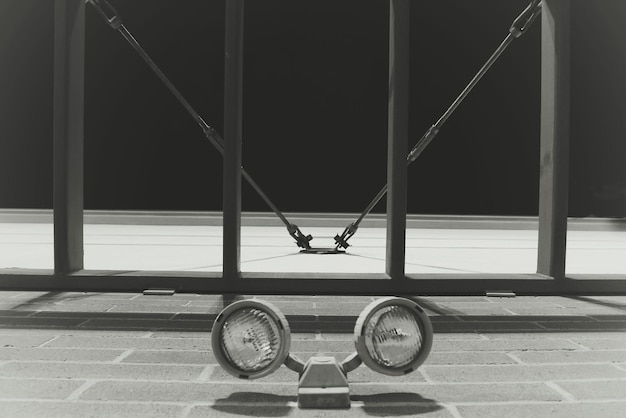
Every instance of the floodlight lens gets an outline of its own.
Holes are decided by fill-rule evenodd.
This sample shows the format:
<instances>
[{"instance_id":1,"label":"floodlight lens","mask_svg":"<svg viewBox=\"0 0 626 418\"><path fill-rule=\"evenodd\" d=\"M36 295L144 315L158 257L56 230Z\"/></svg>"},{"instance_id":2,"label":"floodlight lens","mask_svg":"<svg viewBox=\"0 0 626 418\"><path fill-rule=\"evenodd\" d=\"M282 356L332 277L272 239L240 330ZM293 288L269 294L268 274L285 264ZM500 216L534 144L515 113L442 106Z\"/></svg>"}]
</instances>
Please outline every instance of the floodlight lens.
<instances>
[{"instance_id":1,"label":"floodlight lens","mask_svg":"<svg viewBox=\"0 0 626 418\"><path fill-rule=\"evenodd\" d=\"M393 305L381 309L372 316L365 329L365 344L370 355L377 363L387 367L400 368L413 362L421 350L423 339L421 330L413 312L403 306Z\"/></svg>"},{"instance_id":2,"label":"floodlight lens","mask_svg":"<svg viewBox=\"0 0 626 418\"><path fill-rule=\"evenodd\" d=\"M430 320L421 307L416 303L408 299L396 297L387 297L373 302L364 309L357 320L355 327L355 345L358 356L366 365L375 371L388 375L397 376L409 373L415 370L424 362L431 350L433 337L433 332Z\"/></svg>"},{"instance_id":3,"label":"floodlight lens","mask_svg":"<svg viewBox=\"0 0 626 418\"><path fill-rule=\"evenodd\" d=\"M246 307L235 312L225 321L222 329L220 343L223 353L234 366L244 372L256 372L269 366L279 355L282 342L280 332L275 322L268 313L253 307Z\"/></svg>"}]
</instances>

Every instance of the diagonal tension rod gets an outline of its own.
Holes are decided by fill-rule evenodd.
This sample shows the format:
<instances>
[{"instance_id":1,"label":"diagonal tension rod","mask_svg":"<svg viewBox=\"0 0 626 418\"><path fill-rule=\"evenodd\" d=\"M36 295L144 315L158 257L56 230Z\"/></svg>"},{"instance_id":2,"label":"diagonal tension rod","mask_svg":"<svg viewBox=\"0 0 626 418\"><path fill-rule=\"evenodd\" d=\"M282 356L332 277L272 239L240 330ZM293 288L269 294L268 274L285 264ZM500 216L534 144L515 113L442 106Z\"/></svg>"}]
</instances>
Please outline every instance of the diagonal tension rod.
<instances>
[{"instance_id":1,"label":"diagonal tension rod","mask_svg":"<svg viewBox=\"0 0 626 418\"><path fill-rule=\"evenodd\" d=\"M452 104L436 123L430 127L417 143L407 156L407 166L417 159L438 133L441 127L447 120L476 85L493 64L511 43L514 39L519 37L524 34L541 12L541 0L532 0L529 5L514 21L505 39ZM341 235L337 234L334 239L337 248L348 248L349 245L347 241L356 233L360 224L363 220L379 202L384 196L388 189L388 184L385 185L372 200L360 215L357 220L346 227Z\"/></svg>"},{"instance_id":2,"label":"diagonal tension rod","mask_svg":"<svg viewBox=\"0 0 626 418\"><path fill-rule=\"evenodd\" d=\"M118 31L135 50L181 104L200 126L205 136L218 151L223 155L224 152L223 139L215 129L208 125L170 81L154 62L124 25L118 13L107 0L84 0L94 6L97 11L111 28ZM242 175L265 202L286 226L289 234L295 239L297 246L306 250L311 249L309 242L314 238L310 235L304 235L301 231L298 226L290 222L264 192L243 167L241 169Z\"/></svg>"}]
</instances>

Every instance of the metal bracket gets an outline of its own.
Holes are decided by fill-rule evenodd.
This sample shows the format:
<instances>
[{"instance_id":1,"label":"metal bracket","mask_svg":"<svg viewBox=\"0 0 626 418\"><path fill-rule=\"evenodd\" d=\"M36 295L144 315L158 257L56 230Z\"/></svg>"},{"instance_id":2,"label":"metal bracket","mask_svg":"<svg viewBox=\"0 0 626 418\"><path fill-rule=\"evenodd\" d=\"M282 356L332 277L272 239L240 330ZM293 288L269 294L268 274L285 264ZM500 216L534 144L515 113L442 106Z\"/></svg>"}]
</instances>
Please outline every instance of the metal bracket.
<instances>
[{"instance_id":1,"label":"metal bracket","mask_svg":"<svg viewBox=\"0 0 626 418\"><path fill-rule=\"evenodd\" d=\"M331 409L350 408L350 399L349 386L345 371L334 357L319 356L310 358L304 366L304 370L299 380L298 395L298 405L300 408Z\"/></svg>"},{"instance_id":2,"label":"metal bracket","mask_svg":"<svg viewBox=\"0 0 626 418\"><path fill-rule=\"evenodd\" d=\"M166 296L171 296L175 294L175 289L146 289L143 291L143 295L147 295Z\"/></svg>"},{"instance_id":3,"label":"metal bracket","mask_svg":"<svg viewBox=\"0 0 626 418\"><path fill-rule=\"evenodd\" d=\"M495 291L487 291L486 293L486 297L491 297L510 298L515 298L516 294L513 292L509 290L499 290Z\"/></svg>"}]
</instances>

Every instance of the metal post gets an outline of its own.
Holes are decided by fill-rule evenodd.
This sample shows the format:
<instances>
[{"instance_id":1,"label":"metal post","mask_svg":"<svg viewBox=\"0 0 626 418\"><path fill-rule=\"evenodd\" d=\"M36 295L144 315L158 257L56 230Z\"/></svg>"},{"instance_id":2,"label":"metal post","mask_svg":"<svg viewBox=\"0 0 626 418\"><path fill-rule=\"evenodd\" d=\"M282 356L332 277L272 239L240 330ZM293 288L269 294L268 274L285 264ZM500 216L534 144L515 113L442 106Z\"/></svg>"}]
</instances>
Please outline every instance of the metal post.
<instances>
[{"instance_id":1,"label":"metal post","mask_svg":"<svg viewBox=\"0 0 626 418\"><path fill-rule=\"evenodd\" d=\"M387 197L387 232L386 255L386 273L393 279L404 279L405 267L405 252L407 195L407 167L406 160L408 141L409 67L409 20L410 0L390 0L389 64L388 140L387 182L389 186Z\"/></svg>"},{"instance_id":2,"label":"metal post","mask_svg":"<svg viewBox=\"0 0 626 418\"><path fill-rule=\"evenodd\" d=\"M541 126L539 209L538 273L558 279L565 278L566 241L567 233L569 157L570 58L570 0L544 0L542 13Z\"/></svg>"},{"instance_id":3,"label":"metal post","mask_svg":"<svg viewBox=\"0 0 626 418\"><path fill-rule=\"evenodd\" d=\"M72 272L83 269L83 152L84 130L84 68L85 46L85 0L55 0L54 58L53 161L54 258L55 274L60 277Z\"/></svg>"},{"instance_id":4,"label":"metal post","mask_svg":"<svg viewBox=\"0 0 626 418\"><path fill-rule=\"evenodd\" d=\"M242 115L243 47L244 0L226 0L225 35L225 77L224 122L223 199L223 277L227 279L237 278L240 274L241 210L241 176L242 154Z\"/></svg>"}]
</instances>

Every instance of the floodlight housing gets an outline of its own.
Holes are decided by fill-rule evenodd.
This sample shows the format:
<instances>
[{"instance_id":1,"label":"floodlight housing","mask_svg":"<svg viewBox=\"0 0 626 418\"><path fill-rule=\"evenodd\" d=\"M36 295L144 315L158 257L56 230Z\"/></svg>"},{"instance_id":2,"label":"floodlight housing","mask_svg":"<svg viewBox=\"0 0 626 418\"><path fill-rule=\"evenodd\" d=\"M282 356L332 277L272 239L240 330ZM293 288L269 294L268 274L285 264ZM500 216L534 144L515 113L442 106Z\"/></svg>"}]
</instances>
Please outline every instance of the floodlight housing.
<instances>
[{"instance_id":1,"label":"floodlight housing","mask_svg":"<svg viewBox=\"0 0 626 418\"><path fill-rule=\"evenodd\" d=\"M257 300L241 300L233 303L220 312L213 325L211 337L212 348L217 361L227 372L236 377L244 379L256 379L267 375L273 372L283 364L289 353L291 338L289 325L284 315L274 306L268 302Z\"/></svg>"},{"instance_id":2,"label":"floodlight housing","mask_svg":"<svg viewBox=\"0 0 626 418\"><path fill-rule=\"evenodd\" d=\"M373 370L383 374L397 376L409 373L417 369L425 360L428 356L432 347L433 333L432 325L427 315L418 304L408 299L396 297L388 297L374 301L364 309L357 320L355 327L355 344L358 355L363 362Z\"/></svg>"}]
</instances>

